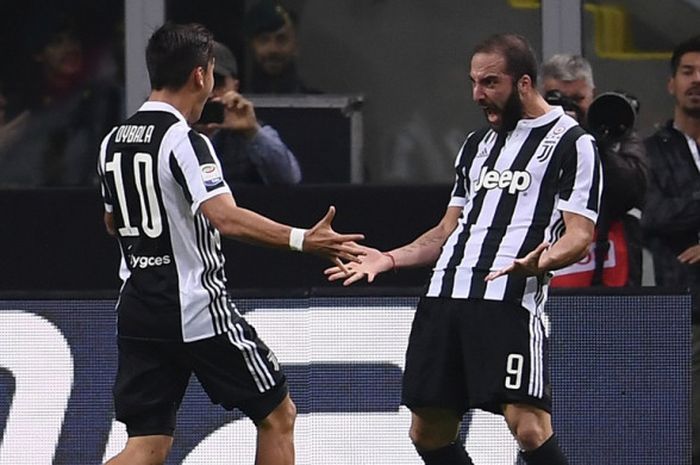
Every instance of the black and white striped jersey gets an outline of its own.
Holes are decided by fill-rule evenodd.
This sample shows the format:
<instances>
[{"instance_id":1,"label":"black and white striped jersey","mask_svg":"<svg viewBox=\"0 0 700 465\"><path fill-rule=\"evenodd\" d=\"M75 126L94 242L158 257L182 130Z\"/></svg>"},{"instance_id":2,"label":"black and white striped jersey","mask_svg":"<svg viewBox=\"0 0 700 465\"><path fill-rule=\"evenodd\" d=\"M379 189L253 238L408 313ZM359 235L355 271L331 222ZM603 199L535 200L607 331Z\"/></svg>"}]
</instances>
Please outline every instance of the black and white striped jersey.
<instances>
[{"instance_id":1,"label":"black and white striped jersey","mask_svg":"<svg viewBox=\"0 0 700 465\"><path fill-rule=\"evenodd\" d=\"M219 234L199 210L201 203L217 195L231 192L223 179L220 164L208 138L190 128L185 119L175 108L163 102L145 102L137 112L105 137L101 145L98 167L105 209L113 213L122 259L119 273L123 282L117 307L119 335L128 337L189 342L227 332L239 315L229 304L226 289L226 280Z\"/></svg>"},{"instance_id":2,"label":"black and white striped jersey","mask_svg":"<svg viewBox=\"0 0 700 465\"><path fill-rule=\"evenodd\" d=\"M432 297L473 298L516 302L535 314L541 313L547 292L547 283L538 278L508 275L487 283L484 279L487 274L511 264L513 260L524 256L545 240L554 243L564 232L563 211L574 212L596 222L602 187L602 173L594 139L558 106L538 118L521 120L509 134L499 134L489 129L478 130L468 136L456 159L456 179L449 205L464 208L458 226L445 242L430 279L426 295Z\"/></svg>"}]
</instances>

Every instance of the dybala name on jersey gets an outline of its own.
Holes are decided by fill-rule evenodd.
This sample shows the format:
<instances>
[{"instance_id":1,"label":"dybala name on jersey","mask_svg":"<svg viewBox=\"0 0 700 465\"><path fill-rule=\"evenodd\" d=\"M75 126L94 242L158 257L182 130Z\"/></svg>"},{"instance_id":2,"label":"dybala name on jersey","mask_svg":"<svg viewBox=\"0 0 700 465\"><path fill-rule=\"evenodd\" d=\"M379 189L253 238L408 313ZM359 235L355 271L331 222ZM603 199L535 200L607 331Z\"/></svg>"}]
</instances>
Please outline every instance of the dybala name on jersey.
<instances>
[{"instance_id":1,"label":"dybala name on jersey","mask_svg":"<svg viewBox=\"0 0 700 465\"><path fill-rule=\"evenodd\" d=\"M121 125L117 130L115 137L115 143L150 143L155 127L154 125Z\"/></svg>"}]
</instances>

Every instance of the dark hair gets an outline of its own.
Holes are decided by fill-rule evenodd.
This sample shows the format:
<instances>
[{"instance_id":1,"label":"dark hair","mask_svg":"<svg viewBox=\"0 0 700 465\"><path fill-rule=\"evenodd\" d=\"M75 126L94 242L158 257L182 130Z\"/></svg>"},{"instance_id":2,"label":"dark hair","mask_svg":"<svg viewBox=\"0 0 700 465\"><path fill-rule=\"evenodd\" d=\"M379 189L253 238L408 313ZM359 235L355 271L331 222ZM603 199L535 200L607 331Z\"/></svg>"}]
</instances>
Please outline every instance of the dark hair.
<instances>
[{"instance_id":1,"label":"dark hair","mask_svg":"<svg viewBox=\"0 0 700 465\"><path fill-rule=\"evenodd\" d=\"M674 48L670 63L671 69L671 75L674 76L676 75L682 56L687 53L692 52L700 52L700 35L689 38L684 41Z\"/></svg>"},{"instance_id":2,"label":"dark hair","mask_svg":"<svg viewBox=\"0 0 700 465\"><path fill-rule=\"evenodd\" d=\"M496 34L489 37L477 45L473 51L472 56L478 53L497 53L503 56L506 61L506 73L511 76L514 82L526 75L530 76L534 88L537 82L537 74L538 66L535 54L527 40L522 36L515 34Z\"/></svg>"},{"instance_id":3,"label":"dark hair","mask_svg":"<svg viewBox=\"0 0 700 465\"><path fill-rule=\"evenodd\" d=\"M244 30L245 34L248 38L252 38L260 34L274 32L280 29L284 26L289 23L295 28L298 26L298 15L293 11L285 7L276 0L262 0L255 4L247 11L244 22Z\"/></svg>"},{"instance_id":4,"label":"dark hair","mask_svg":"<svg viewBox=\"0 0 700 465\"><path fill-rule=\"evenodd\" d=\"M146 60L151 86L155 90L167 88L176 90L182 88L187 81L193 69L200 66L206 68L213 55L213 34L203 26L195 23L187 24L175 24L169 22L157 29L150 38L146 50Z\"/></svg>"}]
</instances>

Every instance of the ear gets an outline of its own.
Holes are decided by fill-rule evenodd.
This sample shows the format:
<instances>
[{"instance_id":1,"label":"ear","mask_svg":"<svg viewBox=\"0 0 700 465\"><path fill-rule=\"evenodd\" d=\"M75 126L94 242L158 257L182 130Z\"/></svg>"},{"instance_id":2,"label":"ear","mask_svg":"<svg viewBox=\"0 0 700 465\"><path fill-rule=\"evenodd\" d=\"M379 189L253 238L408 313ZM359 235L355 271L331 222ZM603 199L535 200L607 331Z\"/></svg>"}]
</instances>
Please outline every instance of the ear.
<instances>
[{"instance_id":1,"label":"ear","mask_svg":"<svg viewBox=\"0 0 700 465\"><path fill-rule=\"evenodd\" d=\"M523 95L524 94L532 90L533 86L532 79L529 75L525 74L519 78L516 84L519 94Z\"/></svg>"},{"instance_id":2,"label":"ear","mask_svg":"<svg viewBox=\"0 0 700 465\"><path fill-rule=\"evenodd\" d=\"M674 85L675 84L674 80L674 76L670 76L667 82L667 90L670 95L675 96Z\"/></svg>"},{"instance_id":3,"label":"ear","mask_svg":"<svg viewBox=\"0 0 700 465\"><path fill-rule=\"evenodd\" d=\"M236 78L233 78L234 91L239 92L240 86L240 80Z\"/></svg>"},{"instance_id":4,"label":"ear","mask_svg":"<svg viewBox=\"0 0 700 465\"><path fill-rule=\"evenodd\" d=\"M192 75L193 81L198 88L200 88L204 87L204 83L205 79L206 71L203 67L199 66L198 66L193 70Z\"/></svg>"}]
</instances>

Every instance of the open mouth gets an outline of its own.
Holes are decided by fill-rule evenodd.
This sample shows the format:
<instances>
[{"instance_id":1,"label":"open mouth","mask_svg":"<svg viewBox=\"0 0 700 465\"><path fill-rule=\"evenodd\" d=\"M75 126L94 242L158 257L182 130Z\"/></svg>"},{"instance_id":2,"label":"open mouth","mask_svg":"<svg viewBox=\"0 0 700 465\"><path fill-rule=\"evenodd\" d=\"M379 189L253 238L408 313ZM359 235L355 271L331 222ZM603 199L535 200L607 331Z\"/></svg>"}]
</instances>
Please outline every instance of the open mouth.
<instances>
[{"instance_id":1,"label":"open mouth","mask_svg":"<svg viewBox=\"0 0 700 465\"><path fill-rule=\"evenodd\" d=\"M482 106L482 109L485 115L488 122L492 124L496 123L500 121L501 113L495 109L491 107L486 106Z\"/></svg>"}]
</instances>

